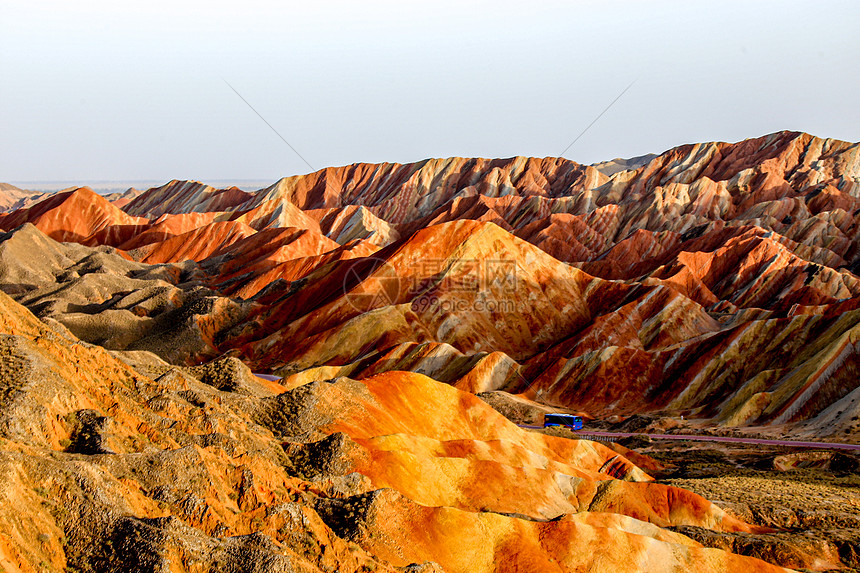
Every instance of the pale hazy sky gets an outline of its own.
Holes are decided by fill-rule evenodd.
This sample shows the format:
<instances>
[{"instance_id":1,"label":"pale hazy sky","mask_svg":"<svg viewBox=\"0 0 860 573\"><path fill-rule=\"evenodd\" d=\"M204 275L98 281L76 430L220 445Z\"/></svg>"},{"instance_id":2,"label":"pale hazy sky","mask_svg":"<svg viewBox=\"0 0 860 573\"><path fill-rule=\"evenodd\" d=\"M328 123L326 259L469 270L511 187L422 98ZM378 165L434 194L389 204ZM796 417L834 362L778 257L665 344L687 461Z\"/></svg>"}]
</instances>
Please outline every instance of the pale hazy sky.
<instances>
[{"instance_id":1,"label":"pale hazy sky","mask_svg":"<svg viewBox=\"0 0 860 573\"><path fill-rule=\"evenodd\" d=\"M143 2L0 0L0 181L183 179L266 179L306 172L310 170L223 82L228 81L316 168L357 162L414 161L431 156L557 156L632 80L637 82L564 156L584 163L661 151L688 142L719 140L735 141L784 129L808 131L816 135L860 142L860 3L854 1L586 2L431 1L301 2L147 0Z\"/></svg>"}]
</instances>

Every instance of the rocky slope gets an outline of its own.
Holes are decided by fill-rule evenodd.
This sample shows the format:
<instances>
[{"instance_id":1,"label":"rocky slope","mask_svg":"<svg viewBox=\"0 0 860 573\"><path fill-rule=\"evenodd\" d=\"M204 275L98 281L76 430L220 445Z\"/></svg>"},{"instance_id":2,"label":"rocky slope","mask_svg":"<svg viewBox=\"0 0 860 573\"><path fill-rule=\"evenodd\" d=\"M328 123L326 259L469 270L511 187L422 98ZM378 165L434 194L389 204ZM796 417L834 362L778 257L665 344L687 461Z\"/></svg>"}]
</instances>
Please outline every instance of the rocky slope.
<instances>
[{"instance_id":1,"label":"rocky slope","mask_svg":"<svg viewBox=\"0 0 860 573\"><path fill-rule=\"evenodd\" d=\"M649 483L651 478L623 456L599 444L531 434L517 427L474 396L415 373L389 373L362 381L345 378L308 384L291 391L255 376L239 360L227 358L194 368L173 367L148 351L113 352L81 342L62 328L51 328L0 292L0 336L2 400L0 404L0 471L4 475L0 511L0 563L6 571L405 571L594 570L782 571L762 561L706 547L664 527L697 526L720 532L764 533L766 529L736 519L699 496L673 487Z\"/></svg>"}]
</instances>

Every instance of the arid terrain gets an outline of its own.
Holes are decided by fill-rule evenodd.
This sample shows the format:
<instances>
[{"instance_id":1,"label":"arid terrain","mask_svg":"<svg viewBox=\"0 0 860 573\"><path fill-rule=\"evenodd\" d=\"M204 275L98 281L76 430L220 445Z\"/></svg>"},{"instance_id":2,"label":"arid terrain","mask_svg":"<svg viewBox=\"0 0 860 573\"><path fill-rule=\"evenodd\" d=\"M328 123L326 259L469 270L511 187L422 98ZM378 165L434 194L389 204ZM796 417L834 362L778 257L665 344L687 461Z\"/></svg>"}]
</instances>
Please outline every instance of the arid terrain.
<instances>
[{"instance_id":1,"label":"arid terrain","mask_svg":"<svg viewBox=\"0 0 860 573\"><path fill-rule=\"evenodd\" d=\"M782 132L737 143L700 143L637 158L584 166L562 158L433 159L411 164L357 164L286 178L257 191L186 181L104 197L85 187L44 195L0 186L0 567L2 571L447 571L703 571L860 570L860 452L824 447L860 441L860 145L793 132ZM623 438L619 444L562 429L528 429L554 411L579 413L592 431L740 436L822 442L819 448Z\"/></svg>"}]
</instances>

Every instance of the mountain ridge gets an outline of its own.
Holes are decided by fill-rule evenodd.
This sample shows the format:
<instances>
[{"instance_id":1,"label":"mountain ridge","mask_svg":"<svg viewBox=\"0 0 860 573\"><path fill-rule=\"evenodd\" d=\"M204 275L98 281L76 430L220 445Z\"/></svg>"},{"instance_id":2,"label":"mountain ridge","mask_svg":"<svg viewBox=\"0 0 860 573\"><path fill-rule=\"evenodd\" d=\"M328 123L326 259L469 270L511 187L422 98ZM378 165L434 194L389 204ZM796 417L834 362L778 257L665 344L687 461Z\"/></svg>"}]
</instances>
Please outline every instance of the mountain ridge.
<instances>
[{"instance_id":1,"label":"mountain ridge","mask_svg":"<svg viewBox=\"0 0 860 573\"><path fill-rule=\"evenodd\" d=\"M179 180L109 199L83 187L69 190L0 216L0 473L0 567L11 570L327 571L409 573L522 571L783 571L860 567L856 497L850 477L860 460L817 452L735 464L741 477L708 491L701 473L729 455L682 445L673 459L641 435L621 445L599 443L561 428L526 430L552 412L579 413L589 429L802 438L860 445L860 145L783 131L743 142L690 144L656 154L589 167L562 158L432 159L410 164L356 164L283 179L254 193ZM796 472L773 479L815 498L816 508L787 509L781 496L760 505L724 501L771 491L753 481L770 475L764 467ZM802 464L816 464L836 486L817 490L799 473Z\"/></svg>"}]
</instances>

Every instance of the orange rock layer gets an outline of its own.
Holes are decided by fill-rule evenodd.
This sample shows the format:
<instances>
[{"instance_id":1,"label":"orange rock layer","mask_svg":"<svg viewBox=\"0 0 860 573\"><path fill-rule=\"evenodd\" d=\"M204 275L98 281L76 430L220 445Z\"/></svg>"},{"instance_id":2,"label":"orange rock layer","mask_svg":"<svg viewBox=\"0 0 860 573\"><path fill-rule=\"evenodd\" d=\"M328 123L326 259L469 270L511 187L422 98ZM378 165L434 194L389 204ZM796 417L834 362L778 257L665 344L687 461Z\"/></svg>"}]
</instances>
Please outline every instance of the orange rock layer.
<instances>
[{"instance_id":1,"label":"orange rock layer","mask_svg":"<svg viewBox=\"0 0 860 573\"><path fill-rule=\"evenodd\" d=\"M0 379L9 392L0 403L0 472L4 476L0 508L0 561L7 570L154 568L180 572L228 570L376 571L433 570L474 573L505 570L610 571L787 571L762 561L708 548L663 526L689 524L729 532L761 532L690 492L656 484L627 458L599 444L532 434L515 426L474 396L418 374L389 372L361 382L347 378L309 384L289 391L255 377L234 358L188 369L174 367L147 352L109 352L47 325L0 292Z\"/></svg>"}]
</instances>

